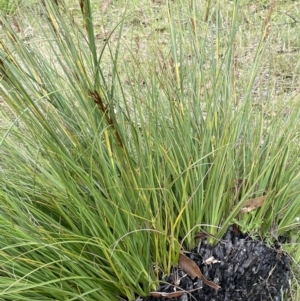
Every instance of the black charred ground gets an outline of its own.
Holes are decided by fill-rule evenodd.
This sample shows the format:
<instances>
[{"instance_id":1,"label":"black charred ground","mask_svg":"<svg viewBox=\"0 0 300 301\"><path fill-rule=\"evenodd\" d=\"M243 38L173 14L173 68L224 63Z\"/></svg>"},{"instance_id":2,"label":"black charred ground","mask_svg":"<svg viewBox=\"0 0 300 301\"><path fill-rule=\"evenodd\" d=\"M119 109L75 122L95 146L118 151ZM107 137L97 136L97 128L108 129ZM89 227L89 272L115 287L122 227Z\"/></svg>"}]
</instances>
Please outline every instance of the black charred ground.
<instances>
[{"instance_id":1,"label":"black charred ground","mask_svg":"<svg viewBox=\"0 0 300 301\"><path fill-rule=\"evenodd\" d=\"M278 244L272 247L267 246L263 241L258 240L254 240L247 235L240 232L236 232L231 225L221 241L215 246L209 245L206 240L202 241L200 245L196 247L189 253L184 254L191 258L199 267L205 277L221 286L220 290L216 290L205 285L201 280L197 278L193 280L188 276L179 268L173 268L171 275L162 280L161 285L156 292L166 293L165 295L145 297L137 299L143 301L160 301L164 300L173 301L267 301L282 301L289 288L290 267L288 255L281 251ZM171 297L167 294L182 290L188 292L179 297ZM215 262L209 264L208 259L213 257Z\"/></svg>"}]
</instances>

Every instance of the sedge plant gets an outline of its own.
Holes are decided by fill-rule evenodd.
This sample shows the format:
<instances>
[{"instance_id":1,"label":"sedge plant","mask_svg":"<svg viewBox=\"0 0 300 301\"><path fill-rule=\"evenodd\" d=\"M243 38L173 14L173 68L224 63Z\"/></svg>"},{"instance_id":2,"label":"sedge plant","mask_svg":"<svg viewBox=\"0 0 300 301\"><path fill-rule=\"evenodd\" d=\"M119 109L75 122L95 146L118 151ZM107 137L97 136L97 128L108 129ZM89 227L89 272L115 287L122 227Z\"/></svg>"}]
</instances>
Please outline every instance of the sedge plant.
<instances>
[{"instance_id":1,"label":"sedge plant","mask_svg":"<svg viewBox=\"0 0 300 301\"><path fill-rule=\"evenodd\" d=\"M156 49L150 64L136 66L133 51L131 63L122 58L122 35L126 22L126 12L111 34L117 37L114 44L108 39L101 47L96 39L92 0L79 0L81 18L73 18L59 2L45 1L41 4L42 15L35 18L38 29L46 44L41 50L35 42L24 41L4 19L4 37L1 41L0 66L1 79L0 86L3 99L0 149L1 155L0 222L0 297L6 300L113 300L120 298L134 300L136 295L146 295L157 286L158 280L176 264L180 250L194 246L194 233L204 231L219 239L232 222L265 238L275 225L279 236L299 227L299 166L298 143L299 113L293 109L288 116L282 113L272 118L266 117L264 106L258 108L252 104L253 85L267 41L266 21L262 26L261 38L250 68L244 70L248 79L239 94L235 89L234 67L235 43L240 21L237 0L233 5L229 32L222 31L222 8L210 3L200 11L193 0L191 6L167 6L169 29L169 49ZM240 214L246 200L265 195L262 206L249 214ZM188 17L188 23L177 22L183 9ZM125 85L125 77L131 77L135 84ZM297 99L292 99L289 105L297 107ZM141 87L139 79L141 75L146 79Z\"/></svg>"}]
</instances>

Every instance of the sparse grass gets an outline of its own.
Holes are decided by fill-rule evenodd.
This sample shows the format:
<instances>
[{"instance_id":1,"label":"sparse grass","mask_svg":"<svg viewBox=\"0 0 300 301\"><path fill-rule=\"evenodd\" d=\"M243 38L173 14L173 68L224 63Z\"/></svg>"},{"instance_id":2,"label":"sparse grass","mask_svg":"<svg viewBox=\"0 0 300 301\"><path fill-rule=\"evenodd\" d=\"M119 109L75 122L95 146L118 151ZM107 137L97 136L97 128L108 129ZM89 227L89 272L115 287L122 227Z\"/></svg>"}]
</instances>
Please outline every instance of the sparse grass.
<instances>
[{"instance_id":1,"label":"sparse grass","mask_svg":"<svg viewBox=\"0 0 300 301\"><path fill-rule=\"evenodd\" d=\"M295 235L298 241L300 208L299 131L299 31L297 3L291 1L281 2L271 9L268 3L260 1L240 1L240 8L233 2L218 1L208 8L196 2L120 1L111 4L104 13L100 13L98 1L82 1L86 9L82 15L79 5L73 2L66 5L67 11L62 14L49 1L48 11L34 3L23 8L26 13L21 22L15 18L4 20L1 35L1 82L2 96L1 153L0 166L3 178L0 188L0 248L0 296L5 300L113 300L118 296L134 300L134 294L144 295L154 288L161 272L168 273L172 264L176 264L181 244L193 246L193 234L201 229L219 237L234 220L241 228L271 240L270 230L276 228L272 235ZM262 207L248 214L239 213L246 200L266 194ZM291 300L298 300L299 286L295 278ZM297 264L300 256L292 250L297 244L286 245Z\"/></svg>"}]
</instances>

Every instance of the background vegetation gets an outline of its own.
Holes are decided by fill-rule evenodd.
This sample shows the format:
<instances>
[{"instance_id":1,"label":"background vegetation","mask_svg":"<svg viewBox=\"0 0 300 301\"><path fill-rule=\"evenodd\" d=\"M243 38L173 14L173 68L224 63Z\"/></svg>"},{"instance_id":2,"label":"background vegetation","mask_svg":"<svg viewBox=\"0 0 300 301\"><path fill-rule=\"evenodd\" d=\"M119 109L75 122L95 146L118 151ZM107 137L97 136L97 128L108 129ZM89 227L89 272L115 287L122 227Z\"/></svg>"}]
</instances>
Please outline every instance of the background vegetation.
<instances>
[{"instance_id":1,"label":"background vegetation","mask_svg":"<svg viewBox=\"0 0 300 301\"><path fill-rule=\"evenodd\" d=\"M295 264L294 273L298 273L299 253L299 147L299 12L296 1L251 1L208 1L203 5L197 1L120 1L101 6L95 1L82 0L77 2L48 1L24 3L9 12L3 9L0 56L1 119L0 164L2 179L0 183L0 267L0 297L5 300L114 300L120 297L134 300L137 295L146 295L156 287L158 279L177 263L180 247L193 247L195 232L205 231L220 239L230 224L237 223L242 229L271 242L283 235L288 238L284 247L291 255ZM241 212L249 200L263 196L262 206L247 213ZM300 298L296 274L294 278L291 300Z\"/></svg>"}]
</instances>

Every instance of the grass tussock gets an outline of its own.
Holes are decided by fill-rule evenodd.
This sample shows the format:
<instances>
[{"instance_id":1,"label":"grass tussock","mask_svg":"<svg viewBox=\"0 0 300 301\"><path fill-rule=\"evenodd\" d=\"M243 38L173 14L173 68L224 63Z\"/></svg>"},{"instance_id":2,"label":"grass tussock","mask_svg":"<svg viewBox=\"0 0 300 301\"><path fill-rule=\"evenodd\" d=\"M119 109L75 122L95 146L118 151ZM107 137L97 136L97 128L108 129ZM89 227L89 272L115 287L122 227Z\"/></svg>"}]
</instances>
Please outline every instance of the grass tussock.
<instances>
[{"instance_id":1,"label":"grass tussock","mask_svg":"<svg viewBox=\"0 0 300 301\"><path fill-rule=\"evenodd\" d=\"M134 300L135 294L146 295L155 287L160 276L177 263L180 249L193 246L195 233L201 230L220 238L232 222L238 224L242 229L272 240L281 235L292 236L299 227L299 109L299 97L295 96L283 102L272 99L272 85L259 85L271 34L269 27L276 10L272 2L262 20L255 48L244 65L240 61L240 31L244 18L237 1L224 11L220 2L199 9L195 0L188 6L180 4L162 6L166 13L167 47L156 45L145 50L142 38L134 39L134 48L122 43L128 23L132 24L129 5L101 45L95 21L95 4L88 0L82 0L75 13L59 3L45 0L37 9L41 13L32 19L35 30L39 32L39 40L28 40L4 18L0 51L1 95L3 99L1 120L0 165L2 176L0 187L0 296L6 300L113 300L118 296ZM248 213L242 211L249 200L263 196L263 202Z\"/></svg>"}]
</instances>

